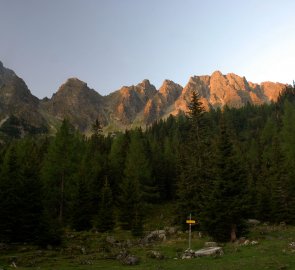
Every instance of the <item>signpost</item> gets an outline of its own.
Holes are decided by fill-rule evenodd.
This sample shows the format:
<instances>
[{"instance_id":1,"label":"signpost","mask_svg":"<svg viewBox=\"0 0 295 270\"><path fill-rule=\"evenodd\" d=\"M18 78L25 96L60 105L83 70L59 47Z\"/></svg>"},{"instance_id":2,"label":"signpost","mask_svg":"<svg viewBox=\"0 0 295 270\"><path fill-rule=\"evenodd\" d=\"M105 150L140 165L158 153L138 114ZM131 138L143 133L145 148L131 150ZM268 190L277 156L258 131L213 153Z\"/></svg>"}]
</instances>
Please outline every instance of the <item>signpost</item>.
<instances>
[{"instance_id":1,"label":"signpost","mask_svg":"<svg viewBox=\"0 0 295 270\"><path fill-rule=\"evenodd\" d=\"M190 216L188 220L186 220L186 223L189 224L189 251L191 248L191 228L192 224L196 224L196 221L194 220L192 220L191 214L190 212Z\"/></svg>"}]
</instances>

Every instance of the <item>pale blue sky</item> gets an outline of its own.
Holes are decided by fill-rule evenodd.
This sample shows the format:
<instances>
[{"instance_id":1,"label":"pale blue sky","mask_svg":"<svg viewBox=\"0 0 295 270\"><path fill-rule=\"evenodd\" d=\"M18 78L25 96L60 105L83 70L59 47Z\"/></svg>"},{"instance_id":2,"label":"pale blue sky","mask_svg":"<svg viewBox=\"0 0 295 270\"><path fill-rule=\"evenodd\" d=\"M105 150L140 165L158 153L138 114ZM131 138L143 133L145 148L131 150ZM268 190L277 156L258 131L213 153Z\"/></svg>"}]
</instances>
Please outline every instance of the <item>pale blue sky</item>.
<instances>
[{"instance_id":1,"label":"pale blue sky","mask_svg":"<svg viewBox=\"0 0 295 270\"><path fill-rule=\"evenodd\" d=\"M217 69L226 74L232 72L245 77L252 82L277 81L290 84L295 77L295 0L136 0L0 0L0 60L7 67L12 69L25 80L32 93L38 97L51 96L68 77L78 77L103 95L118 89L123 85L136 84L147 77L157 88L161 85L164 79L170 79L184 86L192 75L210 74Z\"/></svg>"}]
</instances>

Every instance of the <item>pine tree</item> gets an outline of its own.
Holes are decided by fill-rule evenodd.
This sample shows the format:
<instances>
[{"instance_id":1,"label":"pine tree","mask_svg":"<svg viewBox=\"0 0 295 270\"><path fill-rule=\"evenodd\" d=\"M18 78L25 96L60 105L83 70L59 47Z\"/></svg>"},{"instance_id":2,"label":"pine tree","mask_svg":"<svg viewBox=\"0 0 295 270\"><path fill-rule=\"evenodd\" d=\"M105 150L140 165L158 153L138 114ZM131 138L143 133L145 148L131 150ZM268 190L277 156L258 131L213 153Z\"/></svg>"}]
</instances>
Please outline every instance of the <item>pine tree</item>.
<instances>
[{"instance_id":1,"label":"pine tree","mask_svg":"<svg viewBox=\"0 0 295 270\"><path fill-rule=\"evenodd\" d=\"M23 181L19 162L17 159L17 155L15 145L11 145L5 154L3 164L1 169L0 182L0 241L8 242L11 241L19 241L21 238L21 230L18 230L22 223L22 197L23 193L22 189Z\"/></svg>"},{"instance_id":2,"label":"pine tree","mask_svg":"<svg viewBox=\"0 0 295 270\"><path fill-rule=\"evenodd\" d=\"M283 154L286 158L286 163L288 170L288 175L286 181L286 186L288 189L288 206L289 204L288 211L288 217L286 221L290 223L295 223L295 199L293 195L295 192L295 135L294 137L295 131L295 124L294 126L295 118L295 111L294 102L293 104L286 100L284 104L284 111L282 119L283 124L281 132L282 140L282 146Z\"/></svg>"},{"instance_id":3,"label":"pine tree","mask_svg":"<svg viewBox=\"0 0 295 270\"><path fill-rule=\"evenodd\" d=\"M246 217L248 204L247 195L247 181L238 157L235 155L233 146L230 140L230 136L224 124L222 124L220 130L220 134L217 146L215 176L211 189L212 190L210 195L207 199L204 224L209 234L215 239L219 241L235 241L237 236L241 234L243 225L243 221Z\"/></svg>"},{"instance_id":4,"label":"pine tree","mask_svg":"<svg viewBox=\"0 0 295 270\"><path fill-rule=\"evenodd\" d=\"M273 220L272 215L272 190L273 186L272 181L276 181L273 176L273 162L274 154L276 155L276 148L272 148L275 144L274 139L277 135L277 129L275 121L269 117L265 124L260 136L261 156L261 161L260 168L256 168L256 180L251 187L255 194L251 199L253 207L253 212L256 218L262 221L268 221ZM255 195L255 200L252 199Z\"/></svg>"},{"instance_id":5,"label":"pine tree","mask_svg":"<svg viewBox=\"0 0 295 270\"><path fill-rule=\"evenodd\" d=\"M132 230L134 227L135 221L138 217L142 217L144 212L143 206L142 193L141 193L139 180L135 178L124 178L123 182L121 186L121 194L119 198L120 203L119 208L119 217L120 223L122 228L126 230Z\"/></svg>"},{"instance_id":6,"label":"pine tree","mask_svg":"<svg viewBox=\"0 0 295 270\"><path fill-rule=\"evenodd\" d=\"M70 208L67 207L70 200L73 194L72 190L74 186L74 175L77 170L78 161L80 152L79 152L77 147L79 140L74 129L67 120L64 120L60 128L57 133L55 138L53 138L48 148L48 152L46 156L42 170L42 176L44 183L44 200L45 206L53 218L58 218L61 225L63 223L65 214Z\"/></svg>"},{"instance_id":7,"label":"pine tree","mask_svg":"<svg viewBox=\"0 0 295 270\"><path fill-rule=\"evenodd\" d=\"M109 163L109 169L110 171L109 176L110 186L112 187L113 195L114 197L118 197L120 193L120 188L119 188L122 183L123 178L124 174L125 163L127 152L129 145L129 133L127 132L124 134L118 134L114 139L111 146L110 152L108 157ZM117 201L113 203L117 204Z\"/></svg>"},{"instance_id":8,"label":"pine tree","mask_svg":"<svg viewBox=\"0 0 295 270\"><path fill-rule=\"evenodd\" d=\"M21 233L23 240L28 241L36 241L38 237L38 234L40 227L41 218L43 210L42 199L42 184L40 180L40 170L42 159L42 155L41 150L37 142L32 139L23 139L21 143L19 143L18 150L18 155L20 162L20 167L22 178L22 194L21 199L22 203L21 207L22 215L22 222L19 227L18 231Z\"/></svg>"},{"instance_id":9,"label":"pine tree","mask_svg":"<svg viewBox=\"0 0 295 270\"><path fill-rule=\"evenodd\" d=\"M114 207L113 203L112 192L108 182L108 179L106 177L105 182L105 183L101 191L99 210L98 217L98 230L102 232L110 231L113 230L115 224L114 215Z\"/></svg>"},{"instance_id":10,"label":"pine tree","mask_svg":"<svg viewBox=\"0 0 295 270\"><path fill-rule=\"evenodd\" d=\"M278 137L275 137L274 141L272 145L272 157L269 172L268 186L272 187L271 188L271 195L270 193L271 207L270 220L277 222L289 222L291 216L289 212L292 208L292 205L290 205L291 200L290 195L293 196L289 193L288 178L288 174L285 157L283 155L279 141Z\"/></svg>"},{"instance_id":11,"label":"pine tree","mask_svg":"<svg viewBox=\"0 0 295 270\"><path fill-rule=\"evenodd\" d=\"M187 215L190 213L202 220L202 213L204 205L203 203L206 199L211 177L210 166L210 148L207 135L207 124L204 115L205 112L197 92L193 91L190 102L188 116L189 130L184 142L180 146L179 169L180 173L177 185L178 208L177 206L179 222L185 222Z\"/></svg>"},{"instance_id":12,"label":"pine tree","mask_svg":"<svg viewBox=\"0 0 295 270\"><path fill-rule=\"evenodd\" d=\"M91 202L89 186L87 184L87 180L82 176L84 175L79 174L80 178L78 180L78 184L76 196L74 202L73 213L72 220L73 228L78 231L89 230L92 226L91 222L93 217L91 211Z\"/></svg>"},{"instance_id":13,"label":"pine tree","mask_svg":"<svg viewBox=\"0 0 295 270\"><path fill-rule=\"evenodd\" d=\"M131 229L132 232L137 235L142 232L142 223L145 203L150 203L152 198L157 198L158 195L151 183L151 169L147 158L145 154L145 149L141 135L141 131L138 130L132 135L126 159L126 163L124 173L124 178L121 186L120 207L119 205L120 215L119 216L122 228L127 229Z\"/></svg>"}]
</instances>

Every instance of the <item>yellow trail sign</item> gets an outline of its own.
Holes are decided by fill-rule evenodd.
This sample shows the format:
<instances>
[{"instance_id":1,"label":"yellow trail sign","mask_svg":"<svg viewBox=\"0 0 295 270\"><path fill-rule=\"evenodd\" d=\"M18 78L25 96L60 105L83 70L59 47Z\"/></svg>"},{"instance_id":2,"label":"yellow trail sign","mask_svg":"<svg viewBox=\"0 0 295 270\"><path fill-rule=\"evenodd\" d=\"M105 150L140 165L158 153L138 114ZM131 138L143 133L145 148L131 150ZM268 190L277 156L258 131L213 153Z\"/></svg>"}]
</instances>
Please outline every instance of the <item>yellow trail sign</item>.
<instances>
[{"instance_id":1,"label":"yellow trail sign","mask_svg":"<svg viewBox=\"0 0 295 270\"><path fill-rule=\"evenodd\" d=\"M196 222L197 221L193 220L189 219L191 220L186 220L186 223L189 224L195 224Z\"/></svg>"}]
</instances>

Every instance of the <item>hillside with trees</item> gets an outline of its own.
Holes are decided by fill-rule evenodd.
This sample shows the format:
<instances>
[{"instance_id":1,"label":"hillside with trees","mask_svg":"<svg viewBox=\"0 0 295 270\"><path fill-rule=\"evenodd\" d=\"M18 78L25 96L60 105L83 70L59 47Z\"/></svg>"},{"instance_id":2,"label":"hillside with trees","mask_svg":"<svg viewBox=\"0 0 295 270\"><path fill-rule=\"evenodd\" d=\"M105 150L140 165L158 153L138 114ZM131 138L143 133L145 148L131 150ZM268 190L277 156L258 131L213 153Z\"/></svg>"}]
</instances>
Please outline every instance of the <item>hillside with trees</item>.
<instances>
[{"instance_id":1,"label":"hillside with trees","mask_svg":"<svg viewBox=\"0 0 295 270\"><path fill-rule=\"evenodd\" d=\"M91 137L86 137L76 130L67 119L63 121L55 136L33 135L20 139L13 139L6 143L2 143L0 150L0 243L30 242L43 246L60 244L64 230L86 231L92 229L102 232L112 231L117 228L130 231L136 238L144 235L149 216L158 206L167 203L174 206L174 225L183 226L190 213L199 221L196 229L221 242L234 241L247 232L245 221L249 218L275 223L284 222L288 224L295 224L295 91L294 87L289 87L279 97L276 103L258 105L248 104L241 108L226 108L205 112L197 92L192 93L188 115L170 116L165 120L159 120L144 130L138 128L104 136L99 121L94 122Z\"/></svg>"}]
</instances>

